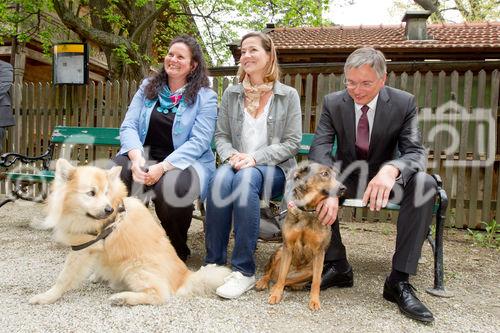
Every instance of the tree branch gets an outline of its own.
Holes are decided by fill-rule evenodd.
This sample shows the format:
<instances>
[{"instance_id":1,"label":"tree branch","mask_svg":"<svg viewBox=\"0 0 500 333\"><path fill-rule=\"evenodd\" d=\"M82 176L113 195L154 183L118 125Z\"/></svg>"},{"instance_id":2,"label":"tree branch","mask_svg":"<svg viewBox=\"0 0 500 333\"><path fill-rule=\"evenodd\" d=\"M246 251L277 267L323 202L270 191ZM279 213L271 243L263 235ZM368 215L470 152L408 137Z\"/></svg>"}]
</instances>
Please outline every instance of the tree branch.
<instances>
[{"instance_id":1,"label":"tree branch","mask_svg":"<svg viewBox=\"0 0 500 333\"><path fill-rule=\"evenodd\" d=\"M414 2L423 8L423 9L431 11L433 13L437 11L439 7L439 1L437 0L414 0Z\"/></svg>"},{"instance_id":2,"label":"tree branch","mask_svg":"<svg viewBox=\"0 0 500 333\"><path fill-rule=\"evenodd\" d=\"M84 21L74 15L72 11L64 4L65 0L53 0L54 8L61 20L68 28L76 33L81 38L93 41L101 45L113 48L119 47L122 45L126 45L128 49L132 49L129 40L120 36L117 36L111 33L88 26Z\"/></svg>"},{"instance_id":3,"label":"tree branch","mask_svg":"<svg viewBox=\"0 0 500 333\"><path fill-rule=\"evenodd\" d=\"M152 22L158 18L168 7L169 9L169 1L165 0L163 4L158 8L150 15L143 20L142 21L142 22L133 33L131 36L131 40L134 41L138 39L144 31L144 30L150 26Z\"/></svg>"}]
</instances>

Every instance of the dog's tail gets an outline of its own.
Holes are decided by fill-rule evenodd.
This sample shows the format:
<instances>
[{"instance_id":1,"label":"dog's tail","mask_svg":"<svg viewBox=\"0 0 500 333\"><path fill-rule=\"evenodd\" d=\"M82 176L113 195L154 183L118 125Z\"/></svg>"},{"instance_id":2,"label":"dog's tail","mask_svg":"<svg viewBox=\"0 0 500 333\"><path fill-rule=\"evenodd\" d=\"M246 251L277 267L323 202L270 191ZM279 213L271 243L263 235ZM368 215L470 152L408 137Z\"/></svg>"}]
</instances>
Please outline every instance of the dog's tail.
<instances>
[{"instance_id":1,"label":"dog's tail","mask_svg":"<svg viewBox=\"0 0 500 333\"><path fill-rule=\"evenodd\" d=\"M228 276L232 272L229 268L220 266L210 265L201 267L198 271L190 273L183 286L177 291L177 295L184 296L189 296L206 295L215 291L215 289L222 285L224 282L224 278Z\"/></svg>"}]
</instances>

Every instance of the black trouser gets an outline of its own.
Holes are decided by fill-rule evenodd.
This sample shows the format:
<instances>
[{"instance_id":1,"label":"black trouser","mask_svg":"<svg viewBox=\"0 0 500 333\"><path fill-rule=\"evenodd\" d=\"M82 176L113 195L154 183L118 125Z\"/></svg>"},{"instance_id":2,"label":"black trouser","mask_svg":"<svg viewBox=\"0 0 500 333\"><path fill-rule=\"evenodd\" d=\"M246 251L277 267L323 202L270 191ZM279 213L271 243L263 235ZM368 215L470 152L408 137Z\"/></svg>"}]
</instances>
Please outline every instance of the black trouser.
<instances>
[{"instance_id":1,"label":"black trouser","mask_svg":"<svg viewBox=\"0 0 500 333\"><path fill-rule=\"evenodd\" d=\"M434 204L437 185L433 177L423 171L415 174L410 178L405 186L399 181L395 184L392 192L390 201L400 205L399 216L397 222L397 231L395 251L392 261L392 268L396 270L410 274L415 274L421 253L421 249L428 232L429 226L432 220L432 212ZM332 226L332 236L330 244L325 255L325 261L329 261L346 259L346 251L341 239L338 219ZM347 193L346 197L355 197L356 186L346 183ZM397 198L397 193L402 193L402 198ZM422 196L427 193L425 201Z\"/></svg>"},{"instance_id":2,"label":"black trouser","mask_svg":"<svg viewBox=\"0 0 500 333\"><path fill-rule=\"evenodd\" d=\"M154 203L156 213L165 231L177 253L180 258L185 261L190 253L187 243L187 234L191 223L193 210L194 210L193 201L200 195L200 185L199 178L196 171L191 167L184 170L176 169L167 172L161 177L157 183L151 186L135 183L132 178L131 161L127 156L119 155L114 158L114 161L117 165L122 166L121 177L127 187L129 195L138 197L143 199L147 196L151 197Z\"/></svg>"}]
</instances>

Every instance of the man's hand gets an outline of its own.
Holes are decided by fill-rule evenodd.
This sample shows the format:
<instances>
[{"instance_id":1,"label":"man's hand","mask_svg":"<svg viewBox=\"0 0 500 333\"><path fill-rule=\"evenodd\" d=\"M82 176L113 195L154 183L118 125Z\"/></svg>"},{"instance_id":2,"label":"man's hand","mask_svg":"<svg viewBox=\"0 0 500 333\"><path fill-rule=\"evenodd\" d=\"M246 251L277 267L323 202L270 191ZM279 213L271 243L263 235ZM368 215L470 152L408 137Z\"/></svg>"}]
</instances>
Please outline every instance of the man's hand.
<instances>
[{"instance_id":1,"label":"man's hand","mask_svg":"<svg viewBox=\"0 0 500 333\"><path fill-rule=\"evenodd\" d=\"M338 197L329 197L323 200L317 205L316 210L318 214L318 218L323 225L332 225L336 221L339 209L339 201Z\"/></svg>"},{"instance_id":2,"label":"man's hand","mask_svg":"<svg viewBox=\"0 0 500 333\"><path fill-rule=\"evenodd\" d=\"M399 169L394 166L387 164L382 167L377 174L369 183L364 193L362 201L365 206L369 202L369 208L371 211L375 210L379 211L381 208L386 207L388 202L390 193L400 172Z\"/></svg>"}]
</instances>

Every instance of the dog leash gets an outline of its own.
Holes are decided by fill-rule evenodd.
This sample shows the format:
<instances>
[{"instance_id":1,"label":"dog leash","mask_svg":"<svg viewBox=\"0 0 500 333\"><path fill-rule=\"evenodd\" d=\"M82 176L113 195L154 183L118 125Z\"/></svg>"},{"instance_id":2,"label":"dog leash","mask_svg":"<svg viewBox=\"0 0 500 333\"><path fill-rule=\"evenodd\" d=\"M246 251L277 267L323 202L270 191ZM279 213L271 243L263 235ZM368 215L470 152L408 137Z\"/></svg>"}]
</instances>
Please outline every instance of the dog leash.
<instances>
[{"instance_id":1,"label":"dog leash","mask_svg":"<svg viewBox=\"0 0 500 333\"><path fill-rule=\"evenodd\" d=\"M72 245L71 248L74 251L78 251L86 248L92 245L101 240L103 240L109 236L114 229L114 223L119 213L121 213L125 211L124 205L120 205L118 208L118 213L117 213L112 221L108 221L105 225L106 226L104 230L100 233L98 234L96 238L92 240L79 245Z\"/></svg>"},{"instance_id":2,"label":"dog leash","mask_svg":"<svg viewBox=\"0 0 500 333\"><path fill-rule=\"evenodd\" d=\"M95 239L79 245L72 245L71 248L74 251L78 251L86 248L92 245L102 239L105 239L114 229L114 222L107 226Z\"/></svg>"}]
</instances>

